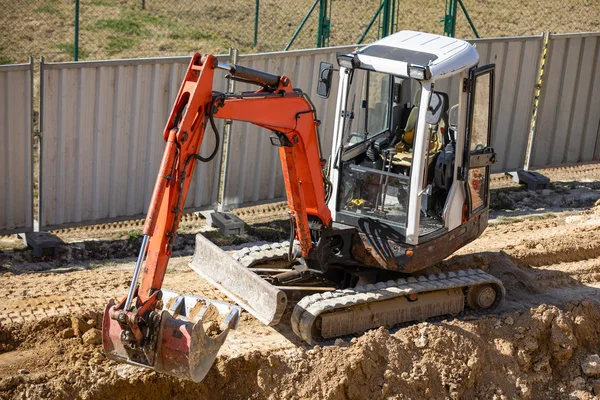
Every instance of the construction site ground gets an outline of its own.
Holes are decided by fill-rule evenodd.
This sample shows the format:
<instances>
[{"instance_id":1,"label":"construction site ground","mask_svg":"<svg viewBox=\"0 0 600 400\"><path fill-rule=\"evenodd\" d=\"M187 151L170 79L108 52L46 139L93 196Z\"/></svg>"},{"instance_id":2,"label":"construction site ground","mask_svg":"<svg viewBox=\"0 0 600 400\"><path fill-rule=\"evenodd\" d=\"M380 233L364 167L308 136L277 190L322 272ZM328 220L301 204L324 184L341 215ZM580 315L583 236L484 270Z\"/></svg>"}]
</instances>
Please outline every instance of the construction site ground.
<instances>
[{"instance_id":1,"label":"construction site ground","mask_svg":"<svg viewBox=\"0 0 600 400\"><path fill-rule=\"evenodd\" d=\"M142 220L54 231L65 243L57 257L33 259L33 253L14 237L0 237L0 399L50 398L59 399L387 399L600 399L600 358L600 350L600 165L541 171L552 179L551 188L534 192L513 183L510 177L499 175L492 178L492 208L490 226L481 237L426 273L479 267L502 280L507 290L505 305L493 315L422 322L389 330L382 328L326 346L312 348L296 339L287 321L276 327L266 327L244 311L238 329L232 332L205 380L197 384L107 360L98 341L102 310L110 298L121 298L126 294L139 245ZM222 237L195 214L185 216L163 287L182 292L224 300L227 298L187 268L193 252L194 234L201 231L219 245L288 239L288 224L285 202L235 210L248 225L247 234L234 238Z\"/></svg>"}]
</instances>

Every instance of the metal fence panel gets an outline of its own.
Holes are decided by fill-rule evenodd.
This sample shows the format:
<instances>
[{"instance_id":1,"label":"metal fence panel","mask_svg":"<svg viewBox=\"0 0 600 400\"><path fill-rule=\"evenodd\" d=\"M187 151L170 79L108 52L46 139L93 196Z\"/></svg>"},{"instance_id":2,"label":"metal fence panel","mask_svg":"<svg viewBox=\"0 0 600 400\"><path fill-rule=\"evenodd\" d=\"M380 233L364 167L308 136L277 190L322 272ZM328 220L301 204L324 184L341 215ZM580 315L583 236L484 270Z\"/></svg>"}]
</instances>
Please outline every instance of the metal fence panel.
<instances>
[{"instance_id":1,"label":"metal fence panel","mask_svg":"<svg viewBox=\"0 0 600 400\"><path fill-rule=\"evenodd\" d=\"M42 100L40 125L43 135L40 222L45 229L61 226L81 225L143 216L149 203L164 148L163 130L189 62L189 57L125 60L71 63L41 63ZM198 163L185 206L188 211L209 208L217 202L221 152L211 163ZM214 135L209 130L205 136L201 154L207 157L215 146ZM222 71L215 74L216 89L222 89L225 85Z\"/></svg>"},{"instance_id":2,"label":"metal fence panel","mask_svg":"<svg viewBox=\"0 0 600 400\"><path fill-rule=\"evenodd\" d=\"M6 234L20 232L28 232L33 230L33 205L32 144L33 60L28 64L21 64L0 66L0 234Z\"/></svg>"},{"instance_id":3,"label":"metal fence panel","mask_svg":"<svg viewBox=\"0 0 600 400\"><path fill-rule=\"evenodd\" d=\"M285 190L278 149L270 144L269 131L247 123L233 122L228 147L225 187L222 204L225 210L249 204L283 198L285 194ZM348 46L322 49L246 55L239 56L238 64L280 75L285 75L290 78L295 88L301 88L313 101L317 113L317 117L321 122L319 129L322 156L327 157L331 148L335 106L335 98L337 94L337 81L334 79L329 100L319 98L316 94L316 84L320 61L327 61L336 65L336 51L351 51L356 46ZM237 84L236 91L245 91L256 90L256 86Z\"/></svg>"},{"instance_id":4,"label":"metal fence panel","mask_svg":"<svg viewBox=\"0 0 600 400\"><path fill-rule=\"evenodd\" d=\"M189 57L44 64L41 69L42 101L40 125L43 133L40 221L44 228L121 219L142 216L148 204L164 146L161 132L185 71ZM558 162L554 149L563 150L559 158L568 162L599 160L598 131L600 112L600 74L598 66L599 34L588 35L553 36L550 44L546 87L542 92L537 136L533 144L533 166L539 166L538 158L550 154L541 165ZM493 144L499 156L494 172L510 171L523 168L528 139L543 36L473 40L480 55L480 65L496 63L496 76ZM221 154L209 164L200 164L186 203L187 210L209 208L217 202L220 183L223 187L223 209L284 198L285 194L278 151L270 144L268 131L247 123L233 122L227 145L227 159L223 181L220 177ZM294 85L307 93L314 103L321 125L319 129L322 153L325 157L330 153L335 112L336 79L328 101L316 96L316 80L320 60L334 63L337 51L351 51L355 46L239 56L238 64L290 77ZM451 104L456 103L460 87L459 77L436 83L436 90L448 91ZM214 138L210 130L205 137L203 155L209 154L214 146ZM227 81L219 70L215 77L215 90L226 90ZM236 91L257 90L252 86L238 83ZM223 122L219 120L219 129L223 130Z\"/></svg>"},{"instance_id":5,"label":"metal fence panel","mask_svg":"<svg viewBox=\"0 0 600 400\"><path fill-rule=\"evenodd\" d=\"M552 167L585 162L600 161L600 33L550 35L542 88L540 96L537 123L533 138L533 145L529 167L534 168Z\"/></svg>"}]
</instances>

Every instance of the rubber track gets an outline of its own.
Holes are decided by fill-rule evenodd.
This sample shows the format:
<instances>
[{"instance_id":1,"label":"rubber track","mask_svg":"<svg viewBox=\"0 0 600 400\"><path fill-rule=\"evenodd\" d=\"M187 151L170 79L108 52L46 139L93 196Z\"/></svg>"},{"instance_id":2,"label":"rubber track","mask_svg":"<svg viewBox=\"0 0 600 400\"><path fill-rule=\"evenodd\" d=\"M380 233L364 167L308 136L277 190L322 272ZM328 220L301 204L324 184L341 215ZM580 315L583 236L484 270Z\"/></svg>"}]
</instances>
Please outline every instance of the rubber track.
<instances>
[{"instance_id":1,"label":"rubber track","mask_svg":"<svg viewBox=\"0 0 600 400\"><path fill-rule=\"evenodd\" d=\"M505 292L501 281L481 270L462 270L462 271L436 274L427 276L412 277L356 287L352 289L346 289L320 293L305 297L296 305L291 317L292 328L297 335L310 344L321 342L312 338L312 325L318 316L323 312L337 308L343 308L372 301L386 300L391 298L415 293L449 289L487 283L493 283L501 287L501 296L495 303L500 304ZM242 245L222 247L223 250L246 267L270 261L286 259L288 253L289 241L272 243L264 242L247 243ZM477 310L465 310L460 316L465 316L477 312ZM494 311L489 308L486 313Z\"/></svg>"},{"instance_id":2,"label":"rubber track","mask_svg":"<svg viewBox=\"0 0 600 400\"><path fill-rule=\"evenodd\" d=\"M493 308L485 311L491 311L501 303L505 294L505 290L500 280L480 270L474 269L455 272L444 273L394 280L361 286L350 289L346 289L316 294L302 298L295 307L291 317L291 323L293 331L309 344L315 344L320 341L312 337L312 327L318 316L324 312L340 308L344 308L365 303L391 299L395 297L400 297L415 293L420 293L471 286L488 283L496 285L500 288L500 297L496 299L496 303Z\"/></svg>"},{"instance_id":3,"label":"rubber track","mask_svg":"<svg viewBox=\"0 0 600 400\"><path fill-rule=\"evenodd\" d=\"M287 259L289 246L289 241L273 242L275 243L261 242L248 243L237 246L227 246L220 248L225 251L233 258L246 267L250 267L257 264L276 260Z\"/></svg>"}]
</instances>

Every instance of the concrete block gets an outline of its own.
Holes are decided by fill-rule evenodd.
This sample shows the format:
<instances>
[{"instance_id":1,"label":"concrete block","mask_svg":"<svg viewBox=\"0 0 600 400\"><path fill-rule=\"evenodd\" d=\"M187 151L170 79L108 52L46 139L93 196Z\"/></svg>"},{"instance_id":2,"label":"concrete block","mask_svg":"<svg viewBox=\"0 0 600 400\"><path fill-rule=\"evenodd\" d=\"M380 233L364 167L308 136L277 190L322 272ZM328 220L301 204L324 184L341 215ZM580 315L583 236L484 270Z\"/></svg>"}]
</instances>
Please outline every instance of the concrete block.
<instances>
[{"instance_id":1,"label":"concrete block","mask_svg":"<svg viewBox=\"0 0 600 400\"><path fill-rule=\"evenodd\" d=\"M51 256L57 256L59 247L63 242L57 237L47 232L31 232L18 235L23 239L24 244L33 249L34 257Z\"/></svg>"},{"instance_id":2,"label":"concrete block","mask_svg":"<svg viewBox=\"0 0 600 400\"><path fill-rule=\"evenodd\" d=\"M519 170L507 173L513 177L513 181L517 183L526 185L528 190L538 190L545 189L549 187L550 179L547 177L537 172L533 171Z\"/></svg>"},{"instance_id":3,"label":"concrete block","mask_svg":"<svg viewBox=\"0 0 600 400\"><path fill-rule=\"evenodd\" d=\"M222 235L242 235L245 231L245 224L240 218L235 215L231 213L215 212L211 214L211 222L213 226L217 227Z\"/></svg>"}]
</instances>

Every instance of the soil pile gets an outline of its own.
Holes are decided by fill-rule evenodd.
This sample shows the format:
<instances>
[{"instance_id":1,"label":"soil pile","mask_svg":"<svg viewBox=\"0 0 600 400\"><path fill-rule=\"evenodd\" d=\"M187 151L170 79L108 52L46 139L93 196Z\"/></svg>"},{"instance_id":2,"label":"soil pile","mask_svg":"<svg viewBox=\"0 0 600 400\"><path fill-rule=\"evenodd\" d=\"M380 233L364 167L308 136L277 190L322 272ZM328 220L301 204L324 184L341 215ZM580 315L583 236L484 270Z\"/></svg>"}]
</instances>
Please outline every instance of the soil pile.
<instances>
[{"instance_id":1,"label":"soil pile","mask_svg":"<svg viewBox=\"0 0 600 400\"><path fill-rule=\"evenodd\" d=\"M111 361L104 356L101 345L87 345L78 337L64 339L60 333L72 325L68 318L50 318L37 323L23 325L19 330L3 329L1 339L18 346L23 361L27 359L28 352L35 352L29 363L6 359L11 353L0 355L3 378L0 382L0 398L82 398L86 399L119 398L159 399L163 398L292 399L316 398L321 399L400 399L441 398L532 399L569 398L592 399L598 378L584 374L582 366L600 350L600 305L590 301L568 304L564 309L543 305L526 312L505 313L500 317L484 317L479 319L417 324L392 333L382 328L349 341L338 340L336 345L309 349L296 348L274 351L253 351L237 357L219 357L203 383L195 384Z\"/></svg>"},{"instance_id":2,"label":"soil pile","mask_svg":"<svg viewBox=\"0 0 600 400\"><path fill-rule=\"evenodd\" d=\"M68 255L46 262L26 260L27 251L3 252L5 262L0 264L0 384L0 399L46 398L51 399L165 399L427 399L600 399L600 205L596 201L600 196L600 168L595 167L582 179L555 184L552 193L505 188L496 210L512 209L493 221L481 237L424 274L480 267L504 282L506 299L498 315L418 324L390 331L381 328L350 340L336 340L335 345L311 348L299 341L285 321L274 329L263 325L247 313L243 313L237 330L231 332L210 372L202 383L196 384L106 359L99 342L103 308L110 298L122 299L129 285L135 259L125 263L120 257L137 249L139 238L90 244L70 243ZM179 256L172 258L164 280L165 288L224 301L227 297L188 269L193 242L183 237ZM270 241L285 234L280 225L265 220L262 212L245 212L250 236ZM205 314L205 330L213 333L214 323L213 312ZM591 207L553 214L554 208ZM233 244L216 235L213 240L220 245ZM554 174L568 174L567 168Z\"/></svg>"}]
</instances>

